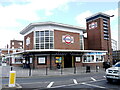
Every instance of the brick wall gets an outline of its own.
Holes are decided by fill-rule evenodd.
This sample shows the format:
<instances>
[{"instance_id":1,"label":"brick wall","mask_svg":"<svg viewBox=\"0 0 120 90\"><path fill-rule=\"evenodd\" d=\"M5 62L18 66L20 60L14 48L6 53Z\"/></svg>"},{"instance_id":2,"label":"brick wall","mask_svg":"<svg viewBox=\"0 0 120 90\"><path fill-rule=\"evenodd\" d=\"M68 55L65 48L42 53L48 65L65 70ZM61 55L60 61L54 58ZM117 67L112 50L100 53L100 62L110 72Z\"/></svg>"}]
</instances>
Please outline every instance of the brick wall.
<instances>
[{"instance_id":1,"label":"brick wall","mask_svg":"<svg viewBox=\"0 0 120 90\"><path fill-rule=\"evenodd\" d=\"M66 31L55 30L54 33L54 48L57 49L68 49L79 50L80 48L80 44L79 33L66 32ZM69 45L64 42L62 42L62 36L64 35L69 35L73 37L74 37L74 43L69 44Z\"/></svg>"},{"instance_id":2,"label":"brick wall","mask_svg":"<svg viewBox=\"0 0 120 90\"><path fill-rule=\"evenodd\" d=\"M11 40L10 43L10 48L14 47L15 48L21 48L22 50L23 46L23 41L17 40ZM15 44L12 44L13 43ZM20 43L21 43L21 44L20 45Z\"/></svg>"},{"instance_id":3,"label":"brick wall","mask_svg":"<svg viewBox=\"0 0 120 90\"><path fill-rule=\"evenodd\" d=\"M34 33L32 32L30 33L24 37L24 49L27 50L32 50L34 47ZM30 44L27 46L26 44L26 40L29 36L30 40Z\"/></svg>"}]
</instances>

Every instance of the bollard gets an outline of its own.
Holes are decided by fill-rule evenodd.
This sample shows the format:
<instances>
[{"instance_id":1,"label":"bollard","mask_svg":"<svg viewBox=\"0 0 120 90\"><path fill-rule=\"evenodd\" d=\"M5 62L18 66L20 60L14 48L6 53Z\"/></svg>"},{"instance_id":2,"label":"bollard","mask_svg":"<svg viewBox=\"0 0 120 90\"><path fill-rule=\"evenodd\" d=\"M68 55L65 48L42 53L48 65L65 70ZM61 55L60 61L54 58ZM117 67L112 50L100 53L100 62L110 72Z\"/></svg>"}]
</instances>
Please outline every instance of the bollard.
<instances>
[{"instance_id":1,"label":"bollard","mask_svg":"<svg viewBox=\"0 0 120 90\"><path fill-rule=\"evenodd\" d=\"M9 80L9 87L15 87L16 75L16 71L10 71Z\"/></svg>"},{"instance_id":2,"label":"bollard","mask_svg":"<svg viewBox=\"0 0 120 90\"><path fill-rule=\"evenodd\" d=\"M48 75L48 67L46 67L46 75Z\"/></svg>"},{"instance_id":3,"label":"bollard","mask_svg":"<svg viewBox=\"0 0 120 90\"><path fill-rule=\"evenodd\" d=\"M33 75L31 73L31 66L29 69L29 76Z\"/></svg>"},{"instance_id":4,"label":"bollard","mask_svg":"<svg viewBox=\"0 0 120 90\"><path fill-rule=\"evenodd\" d=\"M62 67L61 65L61 76L63 74Z\"/></svg>"},{"instance_id":5,"label":"bollard","mask_svg":"<svg viewBox=\"0 0 120 90\"><path fill-rule=\"evenodd\" d=\"M89 72L90 74L90 66L86 66L86 73Z\"/></svg>"},{"instance_id":6,"label":"bollard","mask_svg":"<svg viewBox=\"0 0 120 90\"><path fill-rule=\"evenodd\" d=\"M74 74L76 74L76 67L74 67Z\"/></svg>"},{"instance_id":7,"label":"bollard","mask_svg":"<svg viewBox=\"0 0 120 90\"><path fill-rule=\"evenodd\" d=\"M11 65L11 70L12 72L13 68Z\"/></svg>"},{"instance_id":8,"label":"bollard","mask_svg":"<svg viewBox=\"0 0 120 90\"><path fill-rule=\"evenodd\" d=\"M96 66L96 72L100 71L99 70L99 66Z\"/></svg>"}]
</instances>

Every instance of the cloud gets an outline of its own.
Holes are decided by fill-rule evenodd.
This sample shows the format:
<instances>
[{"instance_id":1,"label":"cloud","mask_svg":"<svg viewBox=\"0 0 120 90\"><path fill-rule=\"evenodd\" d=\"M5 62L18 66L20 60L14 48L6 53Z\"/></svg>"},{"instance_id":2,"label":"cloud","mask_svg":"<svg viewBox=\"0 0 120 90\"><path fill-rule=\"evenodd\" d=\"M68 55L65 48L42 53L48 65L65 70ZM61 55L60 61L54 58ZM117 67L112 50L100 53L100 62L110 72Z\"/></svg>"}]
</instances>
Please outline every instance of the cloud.
<instances>
[{"instance_id":1,"label":"cloud","mask_svg":"<svg viewBox=\"0 0 120 90\"><path fill-rule=\"evenodd\" d=\"M10 45L10 40L16 39L17 40L23 40L23 36L18 33L20 32L10 30L6 30L2 29L4 30L0 30L2 33L0 33L0 48L4 48L7 44Z\"/></svg>"},{"instance_id":2,"label":"cloud","mask_svg":"<svg viewBox=\"0 0 120 90\"><path fill-rule=\"evenodd\" d=\"M20 37L19 32L21 31L20 27L25 28L22 26L26 26L28 23L26 24L25 22L33 22L40 21L40 20L45 18L46 17L55 14L52 12L56 9L58 9L62 11L65 6L65 10L67 10L68 9L67 4L73 1L74 0L56 0L58 1L54 0L2 0L2 1L0 0L0 33L1 31L0 36L0 48L6 45L7 42L8 44L10 40L14 38L17 39L21 39L21 35ZM44 11L44 17L41 17L40 13L38 14L39 11ZM8 36L7 38L5 37ZM17 37L19 36L20 38ZM23 20L24 22L22 22Z\"/></svg>"},{"instance_id":3,"label":"cloud","mask_svg":"<svg viewBox=\"0 0 120 90\"><path fill-rule=\"evenodd\" d=\"M86 19L84 19L92 15L93 15L91 11L87 10L89 11L86 11L76 16L76 18L75 18L78 24L83 27L86 27Z\"/></svg>"},{"instance_id":4,"label":"cloud","mask_svg":"<svg viewBox=\"0 0 120 90\"><path fill-rule=\"evenodd\" d=\"M115 16L110 18L111 20L112 21L117 19L118 21L118 8L115 9L102 12L111 16L113 15Z\"/></svg>"}]
</instances>

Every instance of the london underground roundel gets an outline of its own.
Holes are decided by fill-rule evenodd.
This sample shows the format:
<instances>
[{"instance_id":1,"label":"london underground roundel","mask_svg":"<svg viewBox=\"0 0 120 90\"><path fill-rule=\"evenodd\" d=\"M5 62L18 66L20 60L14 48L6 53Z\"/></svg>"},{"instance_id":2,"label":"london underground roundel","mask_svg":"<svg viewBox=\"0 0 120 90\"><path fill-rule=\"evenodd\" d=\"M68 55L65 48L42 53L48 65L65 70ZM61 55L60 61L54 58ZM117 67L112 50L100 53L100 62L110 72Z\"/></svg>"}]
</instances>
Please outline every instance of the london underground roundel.
<instances>
[{"instance_id":1,"label":"london underground roundel","mask_svg":"<svg viewBox=\"0 0 120 90\"><path fill-rule=\"evenodd\" d=\"M67 44L75 43L74 42L74 38L72 36L68 35L64 35L63 38L63 40L61 40Z\"/></svg>"}]
</instances>

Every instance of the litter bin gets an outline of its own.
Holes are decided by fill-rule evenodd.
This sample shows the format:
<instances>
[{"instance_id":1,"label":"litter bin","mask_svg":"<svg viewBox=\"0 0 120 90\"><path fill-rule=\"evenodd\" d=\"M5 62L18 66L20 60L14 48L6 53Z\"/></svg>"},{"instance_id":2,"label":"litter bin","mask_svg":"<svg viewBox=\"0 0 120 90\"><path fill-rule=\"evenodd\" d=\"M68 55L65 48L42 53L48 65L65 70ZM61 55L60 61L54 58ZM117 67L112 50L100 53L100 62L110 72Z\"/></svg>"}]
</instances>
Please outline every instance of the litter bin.
<instances>
[{"instance_id":1,"label":"litter bin","mask_svg":"<svg viewBox=\"0 0 120 90\"><path fill-rule=\"evenodd\" d=\"M86 73L90 72L90 66L86 66Z\"/></svg>"}]
</instances>

